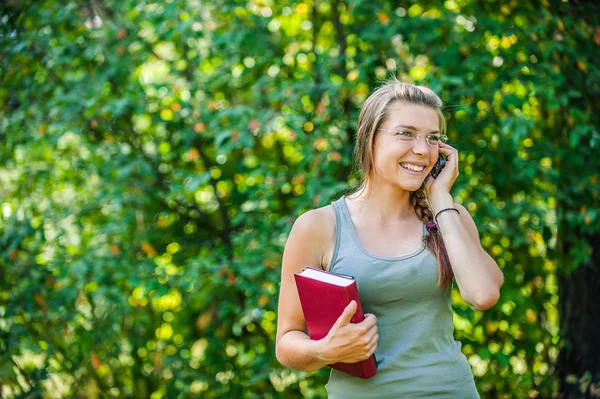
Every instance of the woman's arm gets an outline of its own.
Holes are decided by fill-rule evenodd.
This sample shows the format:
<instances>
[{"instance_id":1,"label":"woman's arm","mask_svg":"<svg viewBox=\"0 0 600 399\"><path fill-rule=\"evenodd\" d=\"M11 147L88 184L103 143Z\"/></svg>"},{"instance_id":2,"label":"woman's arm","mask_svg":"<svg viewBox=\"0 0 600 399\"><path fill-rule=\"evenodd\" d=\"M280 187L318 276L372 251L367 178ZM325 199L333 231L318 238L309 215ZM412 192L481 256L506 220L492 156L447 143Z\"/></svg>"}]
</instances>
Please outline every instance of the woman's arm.
<instances>
[{"instance_id":1,"label":"woman's arm","mask_svg":"<svg viewBox=\"0 0 600 399\"><path fill-rule=\"evenodd\" d=\"M461 295L465 300L479 310L485 310L491 307L498 301L500 288L503 283L503 275L497 264L485 251L481 245L477 228L471 216L464 206L454 203L452 196L448 193L435 193L429 200L435 214L443 209L453 207L459 210L460 214L454 211L446 211L440 214L437 219L439 229L442 235L443 239Z\"/></svg>"},{"instance_id":2,"label":"woman's arm","mask_svg":"<svg viewBox=\"0 0 600 399\"><path fill-rule=\"evenodd\" d=\"M286 332L283 336L279 338L276 347L276 356L280 364L288 368L306 372L313 372L329 364L320 358L319 351L320 341L315 341L310 339L307 334L301 331L293 331Z\"/></svg>"},{"instance_id":3,"label":"woman's arm","mask_svg":"<svg viewBox=\"0 0 600 399\"><path fill-rule=\"evenodd\" d=\"M367 359L375 352L379 338L375 315L365 313L365 319L358 323L351 323L352 317L358 308L353 301L348 305L324 338L319 340L311 340L306 331L306 325L293 274L300 272L307 266L322 268L324 255L328 246L333 245L334 239L334 217L333 210L330 206L307 212L297 219L288 238L283 257L278 313L276 348L276 357L281 364L289 368L308 372L315 371L327 365L339 362L352 363Z\"/></svg>"},{"instance_id":4,"label":"woman's arm","mask_svg":"<svg viewBox=\"0 0 600 399\"><path fill-rule=\"evenodd\" d=\"M307 335L304 317L300 303L294 278L294 273L299 273L307 266L321 268L325 242L333 240L333 226L329 227L328 216L325 209L307 211L296 220L288 237L284 251L282 262L282 270L278 310L276 346L276 357L283 366L293 369L308 372L317 370L327 365L320 357L320 349L321 341L314 341Z\"/></svg>"}]
</instances>

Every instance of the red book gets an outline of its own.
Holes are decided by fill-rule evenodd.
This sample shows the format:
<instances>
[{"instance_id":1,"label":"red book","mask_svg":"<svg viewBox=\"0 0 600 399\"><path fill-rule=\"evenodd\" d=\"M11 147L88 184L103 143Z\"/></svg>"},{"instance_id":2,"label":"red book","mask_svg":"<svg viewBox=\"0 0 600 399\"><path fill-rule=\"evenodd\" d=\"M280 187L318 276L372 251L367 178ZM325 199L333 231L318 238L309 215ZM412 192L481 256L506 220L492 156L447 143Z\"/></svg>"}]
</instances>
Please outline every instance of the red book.
<instances>
[{"instance_id":1,"label":"red book","mask_svg":"<svg viewBox=\"0 0 600 399\"><path fill-rule=\"evenodd\" d=\"M325 337L343 312L345 308L353 299L356 303L358 308L351 320L352 323L358 323L364 320L364 316L355 279L351 277L324 271L307 266L301 273L295 273L294 276L309 335L312 340L319 340ZM340 371L365 379L371 378L376 372L375 356L373 354L369 359L355 363L336 363L329 366Z\"/></svg>"}]
</instances>

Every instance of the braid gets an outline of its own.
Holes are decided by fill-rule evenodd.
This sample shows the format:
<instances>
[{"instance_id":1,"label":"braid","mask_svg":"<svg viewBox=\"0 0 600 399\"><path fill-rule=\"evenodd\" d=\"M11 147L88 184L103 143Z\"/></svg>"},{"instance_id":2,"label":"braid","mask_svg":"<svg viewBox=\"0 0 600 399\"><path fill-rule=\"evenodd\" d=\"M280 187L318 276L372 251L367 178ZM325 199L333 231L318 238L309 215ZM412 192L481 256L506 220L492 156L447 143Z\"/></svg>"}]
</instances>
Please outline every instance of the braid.
<instances>
[{"instance_id":1,"label":"braid","mask_svg":"<svg viewBox=\"0 0 600 399\"><path fill-rule=\"evenodd\" d=\"M444 243L438 228L431 229L425 240L425 245L436 257L438 261L438 269L439 273L438 286L446 287L451 285L454 276ZM423 223L425 223L433 221L433 214L427 202L424 185L417 190L410 193L410 200L413 205L416 214Z\"/></svg>"},{"instance_id":2,"label":"braid","mask_svg":"<svg viewBox=\"0 0 600 399\"><path fill-rule=\"evenodd\" d=\"M425 223L433 220L433 215L426 201L426 197L423 185L419 190L411 192L411 196L412 202L414 206L415 211L420 220Z\"/></svg>"}]
</instances>

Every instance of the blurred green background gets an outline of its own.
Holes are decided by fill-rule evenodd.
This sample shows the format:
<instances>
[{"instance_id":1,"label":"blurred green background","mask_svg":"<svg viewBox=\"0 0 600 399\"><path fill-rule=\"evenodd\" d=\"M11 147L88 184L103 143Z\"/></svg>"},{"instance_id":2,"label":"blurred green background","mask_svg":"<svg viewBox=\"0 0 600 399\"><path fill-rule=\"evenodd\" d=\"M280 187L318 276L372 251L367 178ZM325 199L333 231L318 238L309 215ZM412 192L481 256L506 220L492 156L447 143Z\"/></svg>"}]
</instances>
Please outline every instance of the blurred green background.
<instances>
[{"instance_id":1,"label":"blurred green background","mask_svg":"<svg viewBox=\"0 0 600 399\"><path fill-rule=\"evenodd\" d=\"M346 0L302 2L263 0L169 1L65 0L29 1L7 0L0 5L0 398L324 398L327 368L311 374L284 369L275 359L274 344L281 255L293 221L303 212L335 201L355 180L351 158L359 106L380 81L391 76L430 87L444 99L450 143L460 150L461 172L452 192L456 200L467 207L478 225L483 245L503 270L505 279L499 303L486 312L475 311L454 292L455 332L472 367L482 398L600 398L600 214L600 130L600 7L586 1L481 1L459 0L409 2Z\"/></svg>"}]
</instances>

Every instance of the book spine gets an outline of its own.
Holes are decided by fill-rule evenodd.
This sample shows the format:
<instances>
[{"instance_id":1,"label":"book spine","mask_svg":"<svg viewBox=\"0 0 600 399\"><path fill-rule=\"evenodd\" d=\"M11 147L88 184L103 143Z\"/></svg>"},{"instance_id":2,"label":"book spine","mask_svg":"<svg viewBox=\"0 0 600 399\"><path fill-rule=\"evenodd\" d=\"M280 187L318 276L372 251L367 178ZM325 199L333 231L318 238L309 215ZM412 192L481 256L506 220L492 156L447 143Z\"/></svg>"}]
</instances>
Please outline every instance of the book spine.
<instances>
[{"instance_id":1,"label":"book spine","mask_svg":"<svg viewBox=\"0 0 600 399\"><path fill-rule=\"evenodd\" d=\"M347 286L345 290L344 290L347 297L346 300L346 307L354 299L357 305L357 308L354 315L351 320L352 323L358 323L364 320L364 316L360 299L359 300L359 295L356 280L351 285Z\"/></svg>"},{"instance_id":2,"label":"book spine","mask_svg":"<svg viewBox=\"0 0 600 399\"><path fill-rule=\"evenodd\" d=\"M352 323L358 323L364 320L365 318L362 307L359 297L358 288L355 280L351 285L347 286L345 290L346 298L346 306L351 302L349 301L355 300L357 304L357 309L354 315L351 320ZM361 371L357 374L351 373L358 377L367 379L371 377L376 374L376 367L374 355L373 354L370 358L359 362L358 366Z\"/></svg>"}]
</instances>

